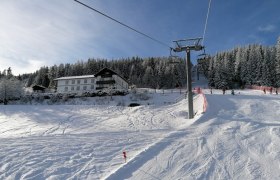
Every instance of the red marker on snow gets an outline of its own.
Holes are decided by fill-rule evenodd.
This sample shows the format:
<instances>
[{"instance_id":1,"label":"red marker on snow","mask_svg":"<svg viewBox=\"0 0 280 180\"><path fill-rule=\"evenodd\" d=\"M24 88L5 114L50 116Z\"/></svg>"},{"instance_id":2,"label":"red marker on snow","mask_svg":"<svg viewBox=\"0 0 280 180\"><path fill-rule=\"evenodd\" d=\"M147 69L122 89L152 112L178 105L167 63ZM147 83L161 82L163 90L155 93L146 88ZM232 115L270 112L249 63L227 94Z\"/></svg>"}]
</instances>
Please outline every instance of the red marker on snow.
<instances>
[{"instance_id":1,"label":"red marker on snow","mask_svg":"<svg viewBox=\"0 0 280 180\"><path fill-rule=\"evenodd\" d=\"M127 152L123 151L123 156L126 163L126 157L127 159L126 153Z\"/></svg>"}]
</instances>

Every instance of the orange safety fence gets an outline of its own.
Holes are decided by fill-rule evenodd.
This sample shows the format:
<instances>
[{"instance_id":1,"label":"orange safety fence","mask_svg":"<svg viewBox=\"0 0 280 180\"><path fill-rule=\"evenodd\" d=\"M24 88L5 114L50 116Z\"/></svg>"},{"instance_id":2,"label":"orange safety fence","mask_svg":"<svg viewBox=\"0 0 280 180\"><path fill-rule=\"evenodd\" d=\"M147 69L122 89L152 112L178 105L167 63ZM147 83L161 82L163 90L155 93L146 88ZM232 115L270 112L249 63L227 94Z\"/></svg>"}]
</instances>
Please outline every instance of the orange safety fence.
<instances>
[{"instance_id":1,"label":"orange safety fence","mask_svg":"<svg viewBox=\"0 0 280 180\"><path fill-rule=\"evenodd\" d=\"M208 103L204 93L201 91L201 92L203 96L204 101L203 104L203 112L205 113L207 109L208 105Z\"/></svg>"},{"instance_id":2,"label":"orange safety fence","mask_svg":"<svg viewBox=\"0 0 280 180\"><path fill-rule=\"evenodd\" d=\"M268 86L264 86L250 85L251 86L246 86L246 88L250 89L261 90L265 92L266 94L266 92L271 93L275 93L273 92L277 93L276 92L278 93L280 89L280 88L276 88Z\"/></svg>"},{"instance_id":3,"label":"orange safety fence","mask_svg":"<svg viewBox=\"0 0 280 180\"><path fill-rule=\"evenodd\" d=\"M207 109L208 105L208 103L205 95L200 87L195 87L197 88L194 88L193 92L198 94L202 94L203 98L203 113L205 113Z\"/></svg>"}]
</instances>

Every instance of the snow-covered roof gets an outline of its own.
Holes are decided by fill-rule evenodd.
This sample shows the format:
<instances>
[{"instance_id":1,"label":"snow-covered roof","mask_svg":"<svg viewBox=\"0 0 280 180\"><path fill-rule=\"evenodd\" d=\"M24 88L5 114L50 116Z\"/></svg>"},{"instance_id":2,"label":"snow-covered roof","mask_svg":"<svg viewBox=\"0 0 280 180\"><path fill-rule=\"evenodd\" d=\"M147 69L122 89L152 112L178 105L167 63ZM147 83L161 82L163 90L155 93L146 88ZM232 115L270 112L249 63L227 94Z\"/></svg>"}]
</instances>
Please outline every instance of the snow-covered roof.
<instances>
[{"instance_id":1,"label":"snow-covered roof","mask_svg":"<svg viewBox=\"0 0 280 180\"><path fill-rule=\"evenodd\" d=\"M79 79L92 78L96 77L93 75L86 75L82 76L74 76L62 77L54 79L55 80L64 80Z\"/></svg>"}]
</instances>

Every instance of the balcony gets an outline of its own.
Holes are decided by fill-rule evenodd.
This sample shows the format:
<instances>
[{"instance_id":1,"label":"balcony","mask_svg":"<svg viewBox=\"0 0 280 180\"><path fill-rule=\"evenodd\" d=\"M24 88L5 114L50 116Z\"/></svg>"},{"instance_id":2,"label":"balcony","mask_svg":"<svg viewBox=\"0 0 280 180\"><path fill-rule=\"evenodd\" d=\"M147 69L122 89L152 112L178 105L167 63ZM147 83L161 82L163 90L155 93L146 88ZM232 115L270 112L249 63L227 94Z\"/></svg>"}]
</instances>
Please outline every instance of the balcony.
<instances>
[{"instance_id":1,"label":"balcony","mask_svg":"<svg viewBox=\"0 0 280 180\"><path fill-rule=\"evenodd\" d=\"M104 80L102 81L96 81L97 86L98 85L109 84L115 84L115 80Z\"/></svg>"},{"instance_id":2,"label":"balcony","mask_svg":"<svg viewBox=\"0 0 280 180\"><path fill-rule=\"evenodd\" d=\"M96 90L108 89L110 87L105 87L101 86L103 87L96 87ZM116 87L111 87L111 89L116 89Z\"/></svg>"}]
</instances>

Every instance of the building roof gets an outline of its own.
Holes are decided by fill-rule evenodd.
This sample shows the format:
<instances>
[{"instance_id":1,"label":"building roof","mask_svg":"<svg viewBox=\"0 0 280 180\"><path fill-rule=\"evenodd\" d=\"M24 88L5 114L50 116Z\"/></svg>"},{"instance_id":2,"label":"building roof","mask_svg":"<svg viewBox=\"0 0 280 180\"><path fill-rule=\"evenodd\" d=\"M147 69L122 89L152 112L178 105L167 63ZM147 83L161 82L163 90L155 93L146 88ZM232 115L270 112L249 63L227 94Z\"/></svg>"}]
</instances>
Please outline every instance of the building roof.
<instances>
[{"instance_id":1,"label":"building roof","mask_svg":"<svg viewBox=\"0 0 280 180\"><path fill-rule=\"evenodd\" d=\"M112 74L117 75L125 81L127 82L124 78L117 73L112 70L108 68L103 68L103 69L99 71L99 72L94 75L90 75L78 76L74 76L62 77L54 79L55 81L60 80L66 80L79 79L90 78L94 78L106 72L110 72Z\"/></svg>"},{"instance_id":2,"label":"building roof","mask_svg":"<svg viewBox=\"0 0 280 180\"><path fill-rule=\"evenodd\" d=\"M41 85L33 85L32 88L34 90L43 90L47 88Z\"/></svg>"},{"instance_id":3,"label":"building roof","mask_svg":"<svg viewBox=\"0 0 280 180\"><path fill-rule=\"evenodd\" d=\"M99 72L95 74L95 78L96 77L105 73L106 72L110 72L110 73L118 76L124 80L126 82L127 82L124 78L114 71L108 68L103 68L103 69L99 71Z\"/></svg>"},{"instance_id":4,"label":"building roof","mask_svg":"<svg viewBox=\"0 0 280 180\"><path fill-rule=\"evenodd\" d=\"M105 73L106 72L110 72L112 74L119 75L117 73L112 70L108 68L103 68L103 69L99 71L99 72L95 74L96 77Z\"/></svg>"},{"instance_id":5,"label":"building roof","mask_svg":"<svg viewBox=\"0 0 280 180\"><path fill-rule=\"evenodd\" d=\"M64 80L79 79L92 78L96 77L93 75L86 75L82 76L74 76L62 77L54 79L55 80Z\"/></svg>"}]
</instances>

